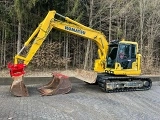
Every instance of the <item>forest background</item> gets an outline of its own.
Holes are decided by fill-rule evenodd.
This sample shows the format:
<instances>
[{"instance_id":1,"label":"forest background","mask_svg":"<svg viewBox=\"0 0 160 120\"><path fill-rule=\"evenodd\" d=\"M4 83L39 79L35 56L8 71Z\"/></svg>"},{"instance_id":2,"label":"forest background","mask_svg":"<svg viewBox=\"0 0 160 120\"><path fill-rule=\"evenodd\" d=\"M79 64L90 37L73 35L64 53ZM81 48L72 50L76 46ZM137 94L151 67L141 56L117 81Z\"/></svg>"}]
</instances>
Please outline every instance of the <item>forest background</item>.
<instances>
[{"instance_id":1,"label":"forest background","mask_svg":"<svg viewBox=\"0 0 160 120\"><path fill-rule=\"evenodd\" d=\"M0 69L5 71L8 62L13 62L13 58L18 51L20 50L24 43L29 37L36 28L40 22L44 19L49 10L55 10L59 13L94 29L101 31L105 34L109 41L114 40L119 40L123 38L130 41L134 41L138 42L139 46L139 51L142 55L142 70L143 74L159 74L160 70L160 4L160 0L0 0ZM95 44L89 40L82 38L60 31L56 30L52 30L46 39L44 43L38 51L28 66L28 69L33 70L39 70L44 71L50 69L50 70L71 69L78 68L90 70L93 69L94 60L97 56L97 48Z\"/></svg>"}]
</instances>

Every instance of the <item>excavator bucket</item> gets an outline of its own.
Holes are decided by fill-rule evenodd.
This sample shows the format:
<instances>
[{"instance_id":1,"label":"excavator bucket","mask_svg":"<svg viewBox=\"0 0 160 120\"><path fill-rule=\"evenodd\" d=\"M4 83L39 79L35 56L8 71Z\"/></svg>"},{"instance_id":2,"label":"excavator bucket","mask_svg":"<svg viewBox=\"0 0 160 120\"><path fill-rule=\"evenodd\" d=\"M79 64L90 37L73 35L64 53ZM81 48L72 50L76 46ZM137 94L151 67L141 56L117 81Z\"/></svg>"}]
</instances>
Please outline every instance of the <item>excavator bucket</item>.
<instances>
[{"instance_id":1,"label":"excavator bucket","mask_svg":"<svg viewBox=\"0 0 160 120\"><path fill-rule=\"evenodd\" d=\"M20 97L22 97L29 96L28 91L23 81L24 69L25 65L23 64L15 64L17 65L13 64L8 64L8 68L10 69L10 74L13 79L13 81L10 88L10 92L14 95Z\"/></svg>"},{"instance_id":2,"label":"excavator bucket","mask_svg":"<svg viewBox=\"0 0 160 120\"><path fill-rule=\"evenodd\" d=\"M77 69L75 73L75 77L85 82L92 84L96 83L97 73L93 71L89 71L82 69Z\"/></svg>"},{"instance_id":3,"label":"excavator bucket","mask_svg":"<svg viewBox=\"0 0 160 120\"><path fill-rule=\"evenodd\" d=\"M71 71L72 70L66 71L61 71L60 73L64 75L70 75L70 77L73 77L78 78L78 79L90 84L92 84L96 83L97 73L93 71L90 71L82 69L78 69Z\"/></svg>"},{"instance_id":4,"label":"excavator bucket","mask_svg":"<svg viewBox=\"0 0 160 120\"><path fill-rule=\"evenodd\" d=\"M10 92L14 95L20 97L24 97L29 96L28 91L24 83L22 77L24 76L15 76L17 77L12 77L13 79L13 81L10 88Z\"/></svg>"},{"instance_id":5,"label":"excavator bucket","mask_svg":"<svg viewBox=\"0 0 160 120\"><path fill-rule=\"evenodd\" d=\"M70 92L71 88L72 88L71 83L69 80L70 79L66 76L58 73L54 73L53 76L53 78L50 82L43 86L39 88L38 89L38 90L42 96L46 96L60 94L65 94L69 92Z\"/></svg>"}]
</instances>

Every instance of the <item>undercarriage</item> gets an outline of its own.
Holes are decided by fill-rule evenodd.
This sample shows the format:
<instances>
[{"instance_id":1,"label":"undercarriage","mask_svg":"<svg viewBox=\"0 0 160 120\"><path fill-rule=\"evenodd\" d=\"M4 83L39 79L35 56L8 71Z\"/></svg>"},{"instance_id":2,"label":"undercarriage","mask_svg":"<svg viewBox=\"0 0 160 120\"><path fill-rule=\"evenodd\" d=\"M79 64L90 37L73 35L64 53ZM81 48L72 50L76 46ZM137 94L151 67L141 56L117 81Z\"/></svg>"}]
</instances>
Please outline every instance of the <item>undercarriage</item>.
<instances>
[{"instance_id":1,"label":"undercarriage","mask_svg":"<svg viewBox=\"0 0 160 120\"><path fill-rule=\"evenodd\" d=\"M127 76L118 76L106 74L99 74L97 77L97 82L100 88L104 91L109 93L112 92L117 92L134 91L140 91L149 90L151 88L152 84L152 82L150 78L138 76L139 77Z\"/></svg>"}]
</instances>

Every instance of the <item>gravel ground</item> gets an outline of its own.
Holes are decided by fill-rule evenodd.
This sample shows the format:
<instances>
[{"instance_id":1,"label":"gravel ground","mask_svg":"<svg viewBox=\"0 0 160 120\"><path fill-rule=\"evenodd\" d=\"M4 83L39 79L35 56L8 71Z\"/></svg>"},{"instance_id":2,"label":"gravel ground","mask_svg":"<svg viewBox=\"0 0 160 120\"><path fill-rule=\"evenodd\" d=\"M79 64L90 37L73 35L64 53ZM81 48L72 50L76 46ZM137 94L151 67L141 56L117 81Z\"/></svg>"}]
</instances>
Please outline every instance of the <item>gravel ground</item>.
<instances>
[{"instance_id":1,"label":"gravel ground","mask_svg":"<svg viewBox=\"0 0 160 120\"><path fill-rule=\"evenodd\" d=\"M160 120L160 82L153 82L153 86L152 86L151 90L145 91L126 92L114 93L105 93L101 91L97 85L88 85L81 81L77 82L72 81L72 91L68 94L63 95L47 96L43 96L45 97L40 96L36 88L40 86L39 84L33 85L27 85L29 91L30 97L16 97L12 96L9 92L9 85L4 86L2 84L0 87L0 103L1 101L0 108L0 120L5 120L9 119L16 120Z\"/></svg>"}]
</instances>

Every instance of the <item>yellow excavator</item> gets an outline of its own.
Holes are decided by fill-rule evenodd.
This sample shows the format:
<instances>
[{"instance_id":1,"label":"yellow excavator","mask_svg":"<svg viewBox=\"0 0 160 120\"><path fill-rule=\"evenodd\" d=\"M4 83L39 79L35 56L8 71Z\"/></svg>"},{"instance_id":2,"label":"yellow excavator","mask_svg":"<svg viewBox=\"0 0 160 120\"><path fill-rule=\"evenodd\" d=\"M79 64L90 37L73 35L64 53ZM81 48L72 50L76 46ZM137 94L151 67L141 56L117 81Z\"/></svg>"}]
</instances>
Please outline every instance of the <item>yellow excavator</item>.
<instances>
[{"instance_id":1,"label":"yellow excavator","mask_svg":"<svg viewBox=\"0 0 160 120\"><path fill-rule=\"evenodd\" d=\"M29 96L28 91L23 81L23 77L25 73L24 70L31 60L44 41L51 30L54 29L60 30L69 33L91 40L97 44L98 48L98 57L94 63L94 71L89 71L81 70L75 71L74 77L76 77L86 82L91 84L93 83L97 83L101 89L107 92L131 91L146 90L150 89L152 85L151 79L146 77L140 76L141 72L141 56L138 52L138 46L137 42L125 41L126 40L108 42L105 36L102 32L98 31L86 26L60 14L53 10L54 11L49 11L47 15L43 21L39 25L33 33L25 43L20 52L15 55L13 64L9 63L8 67L10 70L10 74L13 79L13 82L9 90L16 96ZM49 83L43 86L38 89L42 95L46 95L63 94L68 93L71 89L71 83L68 78L65 74L57 73L53 73L53 79ZM27 47L30 47L26 55L21 55L22 51ZM56 19L55 16L58 16L64 19L64 21Z\"/></svg>"}]
</instances>

